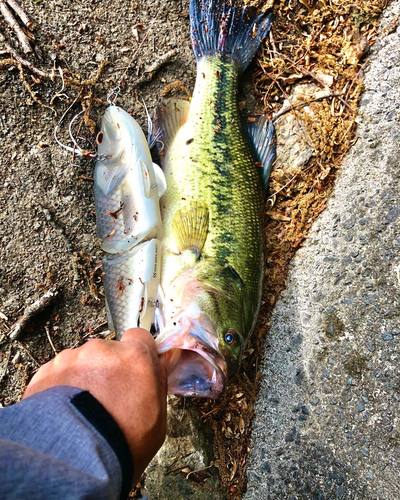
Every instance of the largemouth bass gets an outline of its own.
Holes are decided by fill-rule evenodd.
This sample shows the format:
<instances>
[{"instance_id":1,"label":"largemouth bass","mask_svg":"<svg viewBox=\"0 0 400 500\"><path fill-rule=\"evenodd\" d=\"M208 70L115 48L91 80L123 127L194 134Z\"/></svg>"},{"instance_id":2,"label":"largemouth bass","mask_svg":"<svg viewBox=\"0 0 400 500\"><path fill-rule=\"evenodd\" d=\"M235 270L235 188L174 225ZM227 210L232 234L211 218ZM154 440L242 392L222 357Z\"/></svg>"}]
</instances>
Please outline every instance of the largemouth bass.
<instances>
[{"instance_id":1,"label":"largemouth bass","mask_svg":"<svg viewBox=\"0 0 400 500\"><path fill-rule=\"evenodd\" d=\"M160 201L164 233L162 240L162 266L161 285L164 295L162 302L163 325L157 338L158 350L168 368L168 392L179 395L216 398L222 394L228 377L237 371L245 348L256 322L260 303L264 270L262 213L264 197L263 189L267 181L275 154L273 125L264 117L243 126L237 100L239 78L250 62L270 28L271 16L252 17L248 8L238 8L218 0L191 0L190 13L192 46L197 60L197 78L191 102L173 99L158 111L157 122L164 132L162 161L168 189Z\"/></svg>"}]
</instances>

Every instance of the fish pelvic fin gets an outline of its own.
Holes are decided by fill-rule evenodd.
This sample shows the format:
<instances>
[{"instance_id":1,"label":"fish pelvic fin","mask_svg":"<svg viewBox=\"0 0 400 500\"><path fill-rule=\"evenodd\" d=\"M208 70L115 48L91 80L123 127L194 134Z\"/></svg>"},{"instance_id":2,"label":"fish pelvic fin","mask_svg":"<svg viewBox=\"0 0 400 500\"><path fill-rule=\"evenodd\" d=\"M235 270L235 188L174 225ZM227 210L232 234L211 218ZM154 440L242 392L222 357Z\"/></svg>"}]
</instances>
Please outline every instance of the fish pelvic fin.
<instances>
[{"instance_id":1,"label":"fish pelvic fin","mask_svg":"<svg viewBox=\"0 0 400 500\"><path fill-rule=\"evenodd\" d=\"M160 132L157 141L161 163L164 163L165 156L172 142L180 128L186 121L189 113L190 105L189 101L184 99L174 98L169 100L157 108L153 127Z\"/></svg>"},{"instance_id":2,"label":"fish pelvic fin","mask_svg":"<svg viewBox=\"0 0 400 500\"><path fill-rule=\"evenodd\" d=\"M217 55L224 55L238 65L239 73L243 72L252 60L270 29L272 21L272 14L262 14L255 16L253 10L246 6L236 6L222 0L190 0L191 39L193 50L197 61L204 56Z\"/></svg>"},{"instance_id":3,"label":"fish pelvic fin","mask_svg":"<svg viewBox=\"0 0 400 500\"><path fill-rule=\"evenodd\" d=\"M254 157L256 160L256 166L260 172L265 193L268 186L268 182L276 156L276 147L275 128L272 122L265 115L257 117L248 117L243 120L243 128L244 134L253 152Z\"/></svg>"},{"instance_id":4,"label":"fish pelvic fin","mask_svg":"<svg viewBox=\"0 0 400 500\"><path fill-rule=\"evenodd\" d=\"M199 202L195 201L187 204L182 208L176 212L172 224L172 228L176 245L179 251L190 250L198 257L199 257L207 237L209 222L209 209Z\"/></svg>"}]
</instances>

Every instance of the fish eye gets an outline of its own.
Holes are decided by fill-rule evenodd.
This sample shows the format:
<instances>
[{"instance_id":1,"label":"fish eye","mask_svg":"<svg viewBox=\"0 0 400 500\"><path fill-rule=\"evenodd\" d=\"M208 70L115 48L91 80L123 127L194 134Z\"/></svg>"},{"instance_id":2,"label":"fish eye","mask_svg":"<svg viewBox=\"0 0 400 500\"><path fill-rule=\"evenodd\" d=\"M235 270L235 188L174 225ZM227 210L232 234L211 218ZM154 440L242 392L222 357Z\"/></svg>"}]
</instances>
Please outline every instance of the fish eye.
<instances>
[{"instance_id":1,"label":"fish eye","mask_svg":"<svg viewBox=\"0 0 400 500\"><path fill-rule=\"evenodd\" d=\"M225 335L224 339L227 344L231 346L235 344L236 338L236 334L233 330L229 329L225 334Z\"/></svg>"},{"instance_id":2,"label":"fish eye","mask_svg":"<svg viewBox=\"0 0 400 500\"><path fill-rule=\"evenodd\" d=\"M97 136L96 139L96 143L97 141L98 145L101 145L103 141L104 135L105 134L101 131L100 131Z\"/></svg>"}]
</instances>

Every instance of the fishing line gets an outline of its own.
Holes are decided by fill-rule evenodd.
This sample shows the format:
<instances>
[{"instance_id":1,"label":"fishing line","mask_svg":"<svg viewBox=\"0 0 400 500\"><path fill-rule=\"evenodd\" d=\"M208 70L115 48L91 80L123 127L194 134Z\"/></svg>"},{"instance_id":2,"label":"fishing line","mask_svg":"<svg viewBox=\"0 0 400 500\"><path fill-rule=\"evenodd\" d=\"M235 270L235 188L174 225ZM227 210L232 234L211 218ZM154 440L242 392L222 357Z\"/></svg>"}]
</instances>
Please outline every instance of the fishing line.
<instances>
[{"instance_id":1,"label":"fishing line","mask_svg":"<svg viewBox=\"0 0 400 500\"><path fill-rule=\"evenodd\" d=\"M86 141L90 144L89 140L79 136L75 139L72 129L74 122L86 111L83 110L76 114L70 121L68 127L69 136L73 144L73 147L63 143L58 139L57 134L60 127L66 116L78 100L79 95L63 114L54 131L54 138L58 145L77 156L96 159L98 161L103 161L110 157L104 154L99 154L94 150L90 150L82 149L78 144L77 139L81 139ZM159 15L162 6L160 5L154 17L149 24L149 28L142 39L119 79L116 87L111 88L106 100L109 106L115 106L118 97L123 88L123 81L129 69L132 65L138 53L148 38L153 26ZM157 142L160 142L161 132L159 129L153 136L153 127L151 118L145 103L142 99L146 113L148 124L148 143L150 148L154 146ZM62 77L63 86L60 92L64 89L64 80Z\"/></svg>"}]
</instances>

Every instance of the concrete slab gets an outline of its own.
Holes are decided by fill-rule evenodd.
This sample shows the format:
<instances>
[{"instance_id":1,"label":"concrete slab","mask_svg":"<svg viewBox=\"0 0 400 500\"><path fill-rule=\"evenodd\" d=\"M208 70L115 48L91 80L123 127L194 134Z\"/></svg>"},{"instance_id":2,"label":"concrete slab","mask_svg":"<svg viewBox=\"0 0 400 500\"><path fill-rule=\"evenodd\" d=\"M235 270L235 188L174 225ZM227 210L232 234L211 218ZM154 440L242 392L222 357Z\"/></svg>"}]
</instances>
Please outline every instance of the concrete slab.
<instances>
[{"instance_id":1,"label":"concrete slab","mask_svg":"<svg viewBox=\"0 0 400 500\"><path fill-rule=\"evenodd\" d=\"M248 471L249 484L244 499L400 499L399 471L400 449L400 253L400 48L400 29L395 22L400 13L400 1L396 0L389 5L382 18L383 33L374 47L365 74L365 90L362 97L357 132L358 139L341 168L329 205L317 221L304 248L298 252L292 263L287 288L276 305L263 366L264 376L257 405L252 437L251 465Z\"/></svg>"}]
</instances>

